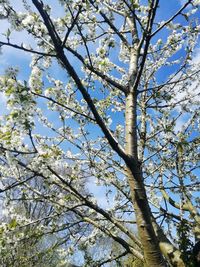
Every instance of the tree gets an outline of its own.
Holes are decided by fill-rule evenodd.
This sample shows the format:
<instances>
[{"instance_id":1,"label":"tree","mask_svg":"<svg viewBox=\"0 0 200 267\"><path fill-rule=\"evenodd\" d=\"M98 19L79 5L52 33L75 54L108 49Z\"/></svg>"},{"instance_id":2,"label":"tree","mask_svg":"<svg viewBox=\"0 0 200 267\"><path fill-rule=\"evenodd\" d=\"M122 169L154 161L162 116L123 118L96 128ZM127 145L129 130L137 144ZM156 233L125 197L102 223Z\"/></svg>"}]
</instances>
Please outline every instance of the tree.
<instances>
[{"instance_id":1,"label":"tree","mask_svg":"<svg viewBox=\"0 0 200 267\"><path fill-rule=\"evenodd\" d=\"M55 217L53 206L44 200L36 201L32 195L27 196L25 188L23 188L23 193L15 190L13 195L9 193L5 198L7 203L3 203L3 212L1 220L0 237L0 265L3 267L13 266L14 267L24 267L29 266L40 267L44 266L55 267L61 267L67 264L65 255L63 256L62 250L58 244L58 243L63 241L61 236L58 233L48 232L47 228L50 232L52 225L48 225L54 221L48 219ZM44 193L44 195L48 193L44 185L39 183L38 179L35 179L34 189ZM60 217L59 220L60 225L62 224L62 220ZM67 227L65 223L65 228Z\"/></svg>"},{"instance_id":2,"label":"tree","mask_svg":"<svg viewBox=\"0 0 200 267\"><path fill-rule=\"evenodd\" d=\"M2 193L16 189L22 192L26 187L26 195L32 194L34 201L44 200L54 207L56 220L49 224L53 233L60 230L60 234L65 234L65 230L61 231L59 223L59 216L70 217L69 221L61 221L66 224L67 238L60 245L68 246L68 253L79 253L76 249L81 250L81 246L92 247L97 240L107 236L121 246L122 252L111 253L109 246L98 261L98 266L111 262L128 254L144 262L148 267L157 266L188 266L187 249L192 238L198 238L200 217L197 208L199 201L196 193L199 185L197 178L199 162L197 150L199 142L198 131L199 61L194 57L199 34L198 14L199 0L187 0L181 7L179 1L171 1L171 10L165 10L164 2L159 0L139 1L118 0L54 1L52 7L43 0L18 1L24 6L20 13L6 0L2 0L0 6L0 18L9 22L9 27L0 41L1 47L11 47L32 54L31 71L29 78L23 81L18 78L18 71L14 65L5 71L0 80L0 87L6 98L9 109L0 121ZM102 185L101 189L108 201L115 200L110 205L102 206L89 189L89 183ZM22 43L12 39L13 33L22 31L28 34L30 43ZM31 181L36 175L48 189L48 194L36 189ZM184 245L174 239L177 233L180 237L187 227L189 238ZM60 17L54 12L62 6ZM139 237L137 237L134 225L136 225ZM43 220L52 220L51 216Z\"/></svg>"}]
</instances>

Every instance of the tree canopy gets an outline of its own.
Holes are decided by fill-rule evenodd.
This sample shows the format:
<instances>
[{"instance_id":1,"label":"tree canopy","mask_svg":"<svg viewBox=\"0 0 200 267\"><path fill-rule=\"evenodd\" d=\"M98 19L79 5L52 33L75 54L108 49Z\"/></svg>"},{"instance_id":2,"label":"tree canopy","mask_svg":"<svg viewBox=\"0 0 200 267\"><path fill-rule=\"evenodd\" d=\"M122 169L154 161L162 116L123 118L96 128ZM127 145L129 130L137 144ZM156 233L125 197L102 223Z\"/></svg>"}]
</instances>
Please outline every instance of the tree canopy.
<instances>
[{"instance_id":1,"label":"tree canopy","mask_svg":"<svg viewBox=\"0 0 200 267\"><path fill-rule=\"evenodd\" d=\"M15 261L16 267L47 259L49 266L67 266L70 262L82 266L116 266L126 262L150 267L161 266L194 267L195 263L192 254L192 247L200 237L199 195L199 104L200 86L199 81L200 51L198 45L200 28L199 21L199 0L178 1L138 0L113 0L57 1L27 0L15 1L1 0L0 5L0 24L2 33L0 37L1 58L11 51L20 54L20 61L16 62L15 56L6 58L7 66L0 73L0 92L6 106L0 119L0 186L2 214L0 216L0 246L1 264L6 267L7 261ZM25 250L29 243L33 247L32 251ZM14 255L8 249L11 244L14 249Z\"/></svg>"}]
</instances>

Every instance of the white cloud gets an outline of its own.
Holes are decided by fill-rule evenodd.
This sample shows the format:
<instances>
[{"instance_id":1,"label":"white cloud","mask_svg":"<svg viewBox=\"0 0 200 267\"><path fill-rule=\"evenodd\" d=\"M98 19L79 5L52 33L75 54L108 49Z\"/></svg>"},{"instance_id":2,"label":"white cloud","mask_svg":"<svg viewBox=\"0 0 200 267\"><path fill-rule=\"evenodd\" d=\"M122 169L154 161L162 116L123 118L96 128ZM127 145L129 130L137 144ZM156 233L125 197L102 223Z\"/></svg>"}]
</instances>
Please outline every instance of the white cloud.
<instances>
[{"instance_id":1,"label":"white cloud","mask_svg":"<svg viewBox=\"0 0 200 267\"><path fill-rule=\"evenodd\" d=\"M199 79L196 78L190 85L185 88L186 85L183 80L183 83L179 83L175 88L174 90L175 96L172 98L171 103L171 104L176 103L185 99L187 99L183 102L185 103L188 101L188 97L195 99L193 100L197 100L199 99L198 94L200 94L200 84ZM195 71L199 70L200 66L200 48L198 48L194 51L192 60L190 63L190 68L191 72L195 73ZM179 81L179 77L180 79L184 78L182 76L183 73L180 72L172 81Z\"/></svg>"},{"instance_id":2,"label":"white cloud","mask_svg":"<svg viewBox=\"0 0 200 267\"><path fill-rule=\"evenodd\" d=\"M4 115L6 112L6 95L5 97L4 93L0 92L0 116Z\"/></svg>"},{"instance_id":3,"label":"white cloud","mask_svg":"<svg viewBox=\"0 0 200 267\"><path fill-rule=\"evenodd\" d=\"M0 98L2 103L6 103L6 97L4 93L0 92Z\"/></svg>"},{"instance_id":4,"label":"white cloud","mask_svg":"<svg viewBox=\"0 0 200 267\"><path fill-rule=\"evenodd\" d=\"M103 185L97 185L95 181L97 181L98 180L94 177L92 177L88 180L87 185L87 189L88 189L90 193L92 193L97 201L97 203L100 207L105 208L112 208L114 206L114 202L113 200L114 196L114 192L112 193L108 196L106 196L106 187Z\"/></svg>"},{"instance_id":5,"label":"white cloud","mask_svg":"<svg viewBox=\"0 0 200 267\"><path fill-rule=\"evenodd\" d=\"M200 64L200 47L199 47L195 50L194 55L192 62L196 64Z\"/></svg>"},{"instance_id":6,"label":"white cloud","mask_svg":"<svg viewBox=\"0 0 200 267\"><path fill-rule=\"evenodd\" d=\"M183 127L187 121L187 117L185 116L180 116L176 121L174 129L175 133L181 132L183 128Z\"/></svg>"},{"instance_id":7,"label":"white cloud","mask_svg":"<svg viewBox=\"0 0 200 267\"><path fill-rule=\"evenodd\" d=\"M183 101L183 100L188 98L188 97L190 93L190 99L192 99L194 103L194 105L193 106L191 102L190 105L190 109L194 109L194 111L197 107L195 103L197 101L199 101L200 97L200 81L196 79L197 80L193 81L191 85L187 89L189 90L182 90L182 87L178 86L177 87L177 93L174 99L173 98L173 102ZM198 48L194 51L194 55L191 64L191 68L196 68L196 70L198 70L200 66L200 48ZM179 117L176 121L175 130L176 132L180 131L187 122L188 120L188 116L185 116L183 113L183 115ZM180 106L178 106L176 107L177 111L180 111ZM186 103L189 101L187 100L182 103Z\"/></svg>"}]
</instances>

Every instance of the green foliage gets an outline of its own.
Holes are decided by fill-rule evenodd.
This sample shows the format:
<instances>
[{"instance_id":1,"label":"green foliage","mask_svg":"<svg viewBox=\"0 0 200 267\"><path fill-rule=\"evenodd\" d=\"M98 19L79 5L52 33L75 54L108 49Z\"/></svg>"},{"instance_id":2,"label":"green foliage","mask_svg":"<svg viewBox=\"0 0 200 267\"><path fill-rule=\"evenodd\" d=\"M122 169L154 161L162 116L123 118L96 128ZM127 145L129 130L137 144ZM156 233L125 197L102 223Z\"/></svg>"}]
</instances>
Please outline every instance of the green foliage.
<instances>
[{"instance_id":1,"label":"green foliage","mask_svg":"<svg viewBox=\"0 0 200 267\"><path fill-rule=\"evenodd\" d=\"M193 242L192 244L190 235L191 231L191 227L188 223L183 220L182 220L180 224L179 223L177 229L178 239L179 237L178 242L179 248L182 253L182 258L187 267L195 267L194 262L194 260L192 254Z\"/></svg>"},{"instance_id":2,"label":"green foliage","mask_svg":"<svg viewBox=\"0 0 200 267\"><path fill-rule=\"evenodd\" d=\"M9 226L9 228L14 229L12 228L16 228L17 224L17 220L14 218L10 221Z\"/></svg>"}]
</instances>

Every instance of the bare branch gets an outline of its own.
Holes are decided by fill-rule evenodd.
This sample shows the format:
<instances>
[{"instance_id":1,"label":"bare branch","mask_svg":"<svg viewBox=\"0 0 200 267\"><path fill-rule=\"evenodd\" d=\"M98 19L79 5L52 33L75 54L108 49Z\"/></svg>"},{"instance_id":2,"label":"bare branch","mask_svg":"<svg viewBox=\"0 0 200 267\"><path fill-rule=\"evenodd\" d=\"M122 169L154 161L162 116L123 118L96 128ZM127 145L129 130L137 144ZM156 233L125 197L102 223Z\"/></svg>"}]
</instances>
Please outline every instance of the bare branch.
<instances>
[{"instance_id":1,"label":"bare branch","mask_svg":"<svg viewBox=\"0 0 200 267\"><path fill-rule=\"evenodd\" d=\"M155 36L156 34L168 24L172 21L179 15L181 14L181 13L188 5L192 3L192 0L190 0L184 4L173 16L164 23L157 29L151 34L151 37Z\"/></svg>"},{"instance_id":2,"label":"bare branch","mask_svg":"<svg viewBox=\"0 0 200 267\"><path fill-rule=\"evenodd\" d=\"M34 175L32 176L31 176L28 178L24 180L19 182L15 182L5 188L1 189L0 188L0 193L2 193L14 188L20 185L22 185L28 181L34 178L36 176Z\"/></svg>"},{"instance_id":3,"label":"bare branch","mask_svg":"<svg viewBox=\"0 0 200 267\"><path fill-rule=\"evenodd\" d=\"M67 40L70 34L74 27L77 23L77 21L82 9L82 5L81 7L80 5L77 13L75 17L73 16L72 15L73 19L73 22L72 22L70 27L69 27L67 32L63 41L62 47L64 47Z\"/></svg>"},{"instance_id":4,"label":"bare branch","mask_svg":"<svg viewBox=\"0 0 200 267\"><path fill-rule=\"evenodd\" d=\"M18 44L13 44L9 42L4 42L0 41L0 46L9 46L17 49L22 50L26 52L27 52L40 55L43 56L52 57L56 57L56 54L46 53L38 51L31 49L26 48L21 45L22 46L16 45Z\"/></svg>"}]
</instances>

